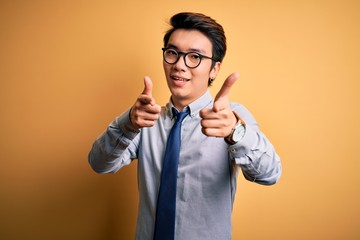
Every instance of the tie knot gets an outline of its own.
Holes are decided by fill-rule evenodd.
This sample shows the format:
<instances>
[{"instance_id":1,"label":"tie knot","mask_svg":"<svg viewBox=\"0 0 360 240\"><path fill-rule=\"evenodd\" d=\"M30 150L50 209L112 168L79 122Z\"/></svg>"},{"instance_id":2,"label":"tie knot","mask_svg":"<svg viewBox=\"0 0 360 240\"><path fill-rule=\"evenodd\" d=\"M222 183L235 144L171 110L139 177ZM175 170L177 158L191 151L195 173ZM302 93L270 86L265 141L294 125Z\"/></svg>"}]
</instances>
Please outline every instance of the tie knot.
<instances>
[{"instance_id":1,"label":"tie knot","mask_svg":"<svg viewBox=\"0 0 360 240\"><path fill-rule=\"evenodd\" d=\"M175 115L176 120L174 121L179 122L180 122L180 124L189 113L188 111L182 112L178 112L174 107L172 110L173 112L174 117Z\"/></svg>"}]
</instances>

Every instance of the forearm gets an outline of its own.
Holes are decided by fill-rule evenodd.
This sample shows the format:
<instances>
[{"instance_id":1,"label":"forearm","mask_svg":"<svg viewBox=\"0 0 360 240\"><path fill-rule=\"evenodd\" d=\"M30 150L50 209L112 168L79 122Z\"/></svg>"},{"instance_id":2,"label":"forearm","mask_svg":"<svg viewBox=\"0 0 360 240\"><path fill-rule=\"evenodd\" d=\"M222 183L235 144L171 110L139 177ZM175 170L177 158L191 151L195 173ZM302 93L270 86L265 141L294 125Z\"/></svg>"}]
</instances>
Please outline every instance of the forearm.
<instances>
[{"instance_id":1,"label":"forearm","mask_svg":"<svg viewBox=\"0 0 360 240\"><path fill-rule=\"evenodd\" d=\"M95 172L102 173L108 173L115 172L124 166L130 164L132 159L136 158L136 153L137 145L135 139L139 131L134 129L131 124L129 118L129 110L124 113L117 118L111 123L103 134L95 141L90 152L88 156L88 160L91 166Z\"/></svg>"},{"instance_id":2,"label":"forearm","mask_svg":"<svg viewBox=\"0 0 360 240\"><path fill-rule=\"evenodd\" d=\"M241 169L246 179L255 182L266 185L270 185L275 183L279 180L282 170L280 159L271 143L261 131L255 119L251 114L244 106L236 104L237 105L233 105L233 110L246 122L246 131L244 137L238 143L229 146L229 152L230 156Z\"/></svg>"},{"instance_id":3,"label":"forearm","mask_svg":"<svg viewBox=\"0 0 360 240\"><path fill-rule=\"evenodd\" d=\"M244 176L247 180L255 182L261 184L266 185L270 185L274 184L279 180L282 170L280 159L275 150L273 146L263 133L258 130L254 130L250 127L247 127L247 132L244 138L238 143L229 147L230 154L236 163L242 170Z\"/></svg>"}]
</instances>

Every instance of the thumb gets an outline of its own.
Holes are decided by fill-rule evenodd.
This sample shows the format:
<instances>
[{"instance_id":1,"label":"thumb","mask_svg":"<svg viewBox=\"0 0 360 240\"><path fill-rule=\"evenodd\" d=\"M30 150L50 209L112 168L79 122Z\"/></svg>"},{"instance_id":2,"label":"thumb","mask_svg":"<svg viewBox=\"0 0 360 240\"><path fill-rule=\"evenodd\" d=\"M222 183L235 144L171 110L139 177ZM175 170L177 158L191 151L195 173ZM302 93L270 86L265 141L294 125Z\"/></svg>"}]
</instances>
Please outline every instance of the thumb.
<instances>
[{"instance_id":1,"label":"thumb","mask_svg":"<svg viewBox=\"0 0 360 240\"><path fill-rule=\"evenodd\" d=\"M227 77L222 86L220 90L217 94L215 98L215 102L221 98L227 97L229 93L232 86L239 77L240 76L239 73L232 73L231 75Z\"/></svg>"},{"instance_id":2,"label":"thumb","mask_svg":"<svg viewBox=\"0 0 360 240\"><path fill-rule=\"evenodd\" d=\"M150 77L146 76L144 78L144 89L142 93L142 94L150 96L152 96L152 89L153 85L151 80Z\"/></svg>"}]
</instances>

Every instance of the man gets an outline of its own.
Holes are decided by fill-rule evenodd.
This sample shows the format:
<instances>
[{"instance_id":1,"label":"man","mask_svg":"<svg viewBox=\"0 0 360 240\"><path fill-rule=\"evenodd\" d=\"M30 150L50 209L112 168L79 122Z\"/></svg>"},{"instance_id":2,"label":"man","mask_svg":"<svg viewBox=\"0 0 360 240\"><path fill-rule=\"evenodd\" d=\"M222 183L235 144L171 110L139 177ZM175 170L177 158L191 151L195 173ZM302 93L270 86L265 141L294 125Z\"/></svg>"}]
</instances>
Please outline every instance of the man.
<instances>
[{"instance_id":1,"label":"man","mask_svg":"<svg viewBox=\"0 0 360 240\"><path fill-rule=\"evenodd\" d=\"M148 77L144 77L144 89L132 107L113 121L106 130L95 142L89 154L89 162L94 170L99 173L112 173L129 164L134 159L138 159L139 206L136 239L183 239L190 240L231 239L231 214L236 188L237 170L241 169L245 179L268 186L277 182L281 174L281 162L271 143L260 130L256 121L245 107L237 103L229 103L228 96L230 89L238 77L237 73L232 74L225 80L214 101L209 93L208 88L220 70L221 63L226 51L226 39L222 27L211 18L197 13L179 13L171 18L172 28L164 35L163 62L164 72L171 95L169 103L164 107L160 107L152 96L152 80ZM181 143L177 143L170 132L176 127L180 133ZM169 158L168 150L181 149ZM178 121L180 114L184 114L182 123Z\"/></svg>"}]
</instances>

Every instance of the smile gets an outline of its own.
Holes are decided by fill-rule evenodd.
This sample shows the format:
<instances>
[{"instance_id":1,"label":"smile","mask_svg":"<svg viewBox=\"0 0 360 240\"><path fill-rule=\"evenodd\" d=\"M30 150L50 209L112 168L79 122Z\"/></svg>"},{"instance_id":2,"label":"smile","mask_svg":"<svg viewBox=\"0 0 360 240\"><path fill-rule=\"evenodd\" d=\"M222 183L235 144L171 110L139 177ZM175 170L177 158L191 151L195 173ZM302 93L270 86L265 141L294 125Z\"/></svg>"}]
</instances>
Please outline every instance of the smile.
<instances>
[{"instance_id":1,"label":"smile","mask_svg":"<svg viewBox=\"0 0 360 240\"><path fill-rule=\"evenodd\" d=\"M189 79L184 78L173 76L171 76L172 79L177 81L186 82L191 80Z\"/></svg>"}]
</instances>

